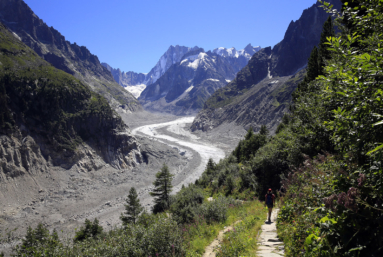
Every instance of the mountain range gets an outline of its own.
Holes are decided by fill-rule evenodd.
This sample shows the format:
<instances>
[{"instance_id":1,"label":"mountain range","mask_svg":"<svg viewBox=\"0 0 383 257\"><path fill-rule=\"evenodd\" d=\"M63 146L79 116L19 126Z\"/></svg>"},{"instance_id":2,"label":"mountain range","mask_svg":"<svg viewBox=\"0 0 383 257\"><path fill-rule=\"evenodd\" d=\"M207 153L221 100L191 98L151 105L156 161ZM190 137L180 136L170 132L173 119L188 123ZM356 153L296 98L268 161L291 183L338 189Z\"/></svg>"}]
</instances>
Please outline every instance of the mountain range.
<instances>
[{"instance_id":1,"label":"mountain range","mask_svg":"<svg viewBox=\"0 0 383 257\"><path fill-rule=\"evenodd\" d=\"M178 45L174 46L172 44L168 49L161 57L157 63L148 74L132 72L134 71L122 72L119 68L115 69L106 63L100 63L111 72L116 82L130 92L137 98L139 97L141 93L146 87L148 85L155 83L172 65L180 62L184 55L191 51L199 49L200 48L196 46L192 48ZM238 70L245 66L250 59L252 55L261 49L260 47L254 47L249 44L243 49L237 51L234 47L229 49L222 47L214 49L212 52L223 57L227 57L228 61L232 60L232 65Z\"/></svg>"},{"instance_id":2,"label":"mountain range","mask_svg":"<svg viewBox=\"0 0 383 257\"><path fill-rule=\"evenodd\" d=\"M180 115L186 115L195 113L202 108L205 101L218 89L223 87L235 77L236 73L245 66L253 53L259 51L260 47L253 47L248 44L247 49L238 51L233 48L229 49L221 48L206 52L201 48L195 48L183 56L180 61L175 63L155 82L147 86L141 94L139 100L145 109L156 112L165 112Z\"/></svg>"}]
</instances>

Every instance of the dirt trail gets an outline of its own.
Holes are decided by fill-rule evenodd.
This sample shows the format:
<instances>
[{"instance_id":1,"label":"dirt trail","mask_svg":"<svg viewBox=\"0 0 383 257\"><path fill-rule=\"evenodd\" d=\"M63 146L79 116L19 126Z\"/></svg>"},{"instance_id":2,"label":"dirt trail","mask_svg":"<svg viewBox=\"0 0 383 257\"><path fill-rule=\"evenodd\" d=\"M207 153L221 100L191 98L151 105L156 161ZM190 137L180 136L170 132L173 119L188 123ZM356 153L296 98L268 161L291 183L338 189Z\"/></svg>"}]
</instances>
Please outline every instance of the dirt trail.
<instances>
[{"instance_id":1,"label":"dirt trail","mask_svg":"<svg viewBox=\"0 0 383 257\"><path fill-rule=\"evenodd\" d=\"M283 243L277 236L277 231L276 226L277 216L279 209L275 208L272 213L271 219L271 223L266 221L264 225L262 225L261 229L262 231L259 237L258 242L259 248L258 246L257 256L264 257L277 257L284 256L284 248Z\"/></svg>"},{"instance_id":2,"label":"dirt trail","mask_svg":"<svg viewBox=\"0 0 383 257\"><path fill-rule=\"evenodd\" d=\"M224 236L225 233L229 231L234 229L234 225L242 221L240 220L238 221L237 221L231 226L225 227L225 229L220 231L216 239L214 239L212 243L208 246L205 248L205 252L202 257L214 257L216 256L216 252L213 250L217 249L217 248L223 240Z\"/></svg>"}]
</instances>

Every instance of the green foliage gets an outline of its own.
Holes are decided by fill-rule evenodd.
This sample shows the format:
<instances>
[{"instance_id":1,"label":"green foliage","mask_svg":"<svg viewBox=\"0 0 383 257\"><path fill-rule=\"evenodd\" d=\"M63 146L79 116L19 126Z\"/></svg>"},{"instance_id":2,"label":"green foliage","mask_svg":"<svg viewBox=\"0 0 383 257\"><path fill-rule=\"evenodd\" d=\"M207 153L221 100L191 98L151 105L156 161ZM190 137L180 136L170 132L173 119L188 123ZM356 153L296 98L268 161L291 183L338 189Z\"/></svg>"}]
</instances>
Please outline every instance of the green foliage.
<instances>
[{"instance_id":1,"label":"green foliage","mask_svg":"<svg viewBox=\"0 0 383 257\"><path fill-rule=\"evenodd\" d=\"M264 222L262 218L264 213L264 209L262 208L260 203L254 204L259 208L247 208L247 216L242 218L242 220L237 223L232 230L229 230L226 234L220 248L218 250L216 256L256 256L257 242L257 238L259 229L261 225Z\"/></svg>"},{"instance_id":2,"label":"green foliage","mask_svg":"<svg viewBox=\"0 0 383 257\"><path fill-rule=\"evenodd\" d=\"M57 247L61 246L58 236L57 232L54 230L51 235L48 229L44 227L40 222L35 230L28 226L26 237L22 240L21 245L16 246L13 252L13 256L52 256L54 252Z\"/></svg>"},{"instance_id":3,"label":"green foliage","mask_svg":"<svg viewBox=\"0 0 383 257\"><path fill-rule=\"evenodd\" d=\"M0 25L0 80L0 134L11 135L18 133L18 128L25 127L32 136L38 136L45 141L44 143L55 151L68 157L74 154L78 145L91 139L93 144L98 147L105 136L112 132L119 127L124 126L122 121L112 110L105 98L91 91L89 87L69 74L53 67L12 35L7 29Z\"/></svg>"},{"instance_id":4,"label":"green foliage","mask_svg":"<svg viewBox=\"0 0 383 257\"><path fill-rule=\"evenodd\" d=\"M135 224L139 216L139 215L144 209L141 205L135 188L133 187L132 187L129 192L128 198L126 199L125 212L124 214L121 214L120 218L122 221L124 226L125 226L129 223L131 223Z\"/></svg>"},{"instance_id":5,"label":"green foliage","mask_svg":"<svg viewBox=\"0 0 383 257\"><path fill-rule=\"evenodd\" d=\"M80 229L76 234L74 238L74 241L81 241L85 240L89 238L94 238L98 237L102 234L103 230L103 227L99 225L99 223L98 219L94 219L94 220L92 223L90 220L86 219L85 222L85 226Z\"/></svg>"},{"instance_id":6,"label":"green foliage","mask_svg":"<svg viewBox=\"0 0 383 257\"><path fill-rule=\"evenodd\" d=\"M338 17L338 27L341 31L339 36L328 37L327 48L330 58L325 60L324 74L308 84L308 88L317 94L315 98L312 93L301 94L296 100L293 116L315 121L314 135L327 141L335 147L331 151L337 154L337 158L327 160L321 164L306 161L304 167L288 176L288 196L280 215L281 235L284 239L288 256L381 256L383 252L382 244L383 228L380 221L383 216L382 199L383 201L382 178L383 170L381 162L382 154L381 141L383 131L381 125L383 106L381 101L382 67L381 45L383 28L382 24L383 18L382 12L383 8L381 1L365 1L351 1L343 6L343 15ZM305 115L308 108L313 116Z\"/></svg>"},{"instance_id":7,"label":"green foliage","mask_svg":"<svg viewBox=\"0 0 383 257\"><path fill-rule=\"evenodd\" d=\"M244 162L249 160L259 148L266 144L268 131L266 127L267 126L262 126L259 134L254 134L252 128L250 128L245 136L245 139L240 141L238 145L233 152L233 154L237 159L240 162Z\"/></svg>"},{"instance_id":8,"label":"green foliage","mask_svg":"<svg viewBox=\"0 0 383 257\"><path fill-rule=\"evenodd\" d=\"M174 176L174 175L170 173L168 166L164 163L163 166L160 171L156 174L156 180L152 183L155 187L153 191L149 194L154 197L155 197L155 204L153 208L153 212L156 213L162 212L170 208L170 194L172 190L172 180Z\"/></svg>"},{"instance_id":9,"label":"green foliage","mask_svg":"<svg viewBox=\"0 0 383 257\"><path fill-rule=\"evenodd\" d=\"M172 200L172 204L170 210L173 216L172 216L174 220L181 224L186 223L190 223L196 220L196 210L202 203L204 199L204 195L202 189L194 185L190 185L184 188L179 192L176 195Z\"/></svg>"}]
</instances>

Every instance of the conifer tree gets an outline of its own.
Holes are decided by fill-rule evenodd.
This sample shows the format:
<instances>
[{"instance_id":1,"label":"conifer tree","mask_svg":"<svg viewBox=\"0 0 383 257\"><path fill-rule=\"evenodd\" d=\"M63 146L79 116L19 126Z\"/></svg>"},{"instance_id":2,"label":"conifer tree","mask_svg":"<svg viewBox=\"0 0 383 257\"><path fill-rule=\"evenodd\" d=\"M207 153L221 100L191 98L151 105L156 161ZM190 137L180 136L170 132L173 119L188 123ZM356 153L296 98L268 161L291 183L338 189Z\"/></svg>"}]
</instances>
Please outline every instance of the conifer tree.
<instances>
[{"instance_id":1,"label":"conifer tree","mask_svg":"<svg viewBox=\"0 0 383 257\"><path fill-rule=\"evenodd\" d=\"M260 130L259 134L267 136L269 132L266 125L262 125L260 129Z\"/></svg>"},{"instance_id":2,"label":"conifer tree","mask_svg":"<svg viewBox=\"0 0 383 257\"><path fill-rule=\"evenodd\" d=\"M320 75L324 75L325 60L327 60L331 58L331 53L328 49L329 45L327 44L328 40L327 38L336 36L335 35L335 33L331 16L329 16L325 23L324 22L323 29L321 35L319 48L318 59L318 70L319 68L318 74Z\"/></svg>"},{"instance_id":3,"label":"conifer tree","mask_svg":"<svg viewBox=\"0 0 383 257\"><path fill-rule=\"evenodd\" d=\"M124 214L121 214L120 218L122 221L124 226L128 225L127 224L131 223L135 224L139 215L143 210L144 208L141 206L136 189L132 187L129 192L128 198L126 199L125 212Z\"/></svg>"},{"instance_id":4,"label":"conifer tree","mask_svg":"<svg viewBox=\"0 0 383 257\"><path fill-rule=\"evenodd\" d=\"M174 175L170 173L168 166L164 164L160 171L156 174L156 180L152 183L155 187L155 189L151 192L150 193L151 196L155 197L155 204L153 208L153 212L156 213L162 212L166 210L170 207L170 194L172 190L172 180L174 176Z\"/></svg>"},{"instance_id":5,"label":"conifer tree","mask_svg":"<svg viewBox=\"0 0 383 257\"><path fill-rule=\"evenodd\" d=\"M313 81L319 75L318 50L316 46L315 46L312 51L310 57L308 61L307 72L305 80L307 80L307 83Z\"/></svg>"}]
</instances>

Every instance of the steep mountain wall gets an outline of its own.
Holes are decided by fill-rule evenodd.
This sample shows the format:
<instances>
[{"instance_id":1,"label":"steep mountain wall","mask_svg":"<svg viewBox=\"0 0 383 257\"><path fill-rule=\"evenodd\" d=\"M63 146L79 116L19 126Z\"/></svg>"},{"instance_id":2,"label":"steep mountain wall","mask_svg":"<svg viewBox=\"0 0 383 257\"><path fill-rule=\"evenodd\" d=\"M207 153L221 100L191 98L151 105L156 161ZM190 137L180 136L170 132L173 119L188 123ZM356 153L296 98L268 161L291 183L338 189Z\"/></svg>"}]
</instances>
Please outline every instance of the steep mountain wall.
<instances>
[{"instance_id":1,"label":"steep mountain wall","mask_svg":"<svg viewBox=\"0 0 383 257\"><path fill-rule=\"evenodd\" d=\"M321 3L316 3L311 7L303 11L302 15L299 20L290 23L282 41L271 49L271 47L267 47L254 54L247 66L241 70L233 81L223 88L215 92L206 102L203 109L198 114L191 126L192 130L208 130L213 129L223 123L234 123L242 126L246 128L252 127L256 130L263 125L267 125L271 131L275 130L284 113L288 111L288 107L291 101L291 94L295 89L297 85L303 78L303 72L313 47L319 43L322 27L329 15L320 7ZM330 1L338 11L341 7L340 0L332 0Z\"/></svg>"},{"instance_id":2,"label":"steep mountain wall","mask_svg":"<svg viewBox=\"0 0 383 257\"><path fill-rule=\"evenodd\" d=\"M92 91L86 84L67 73L57 69L41 58L31 49L24 44L4 26L0 23L0 141L0 176L2 180L23 175L46 171L51 166L60 166L67 169L77 164L79 170L90 170L100 168L107 164L117 168L129 168L143 161L138 142L130 133L129 129L121 119L112 109L104 97Z\"/></svg>"},{"instance_id":3,"label":"steep mountain wall","mask_svg":"<svg viewBox=\"0 0 383 257\"><path fill-rule=\"evenodd\" d=\"M90 86L92 90L103 95L114 107L122 106L132 111L139 110L142 108L136 99L128 92L120 87L114 80L110 72L104 67L100 63L97 57L91 53L85 46L79 46L75 43L72 44L68 41L58 31L44 23L22 0L0 0L0 21L15 33L22 41L36 52L41 57L55 67L68 73L74 76Z\"/></svg>"}]
</instances>

